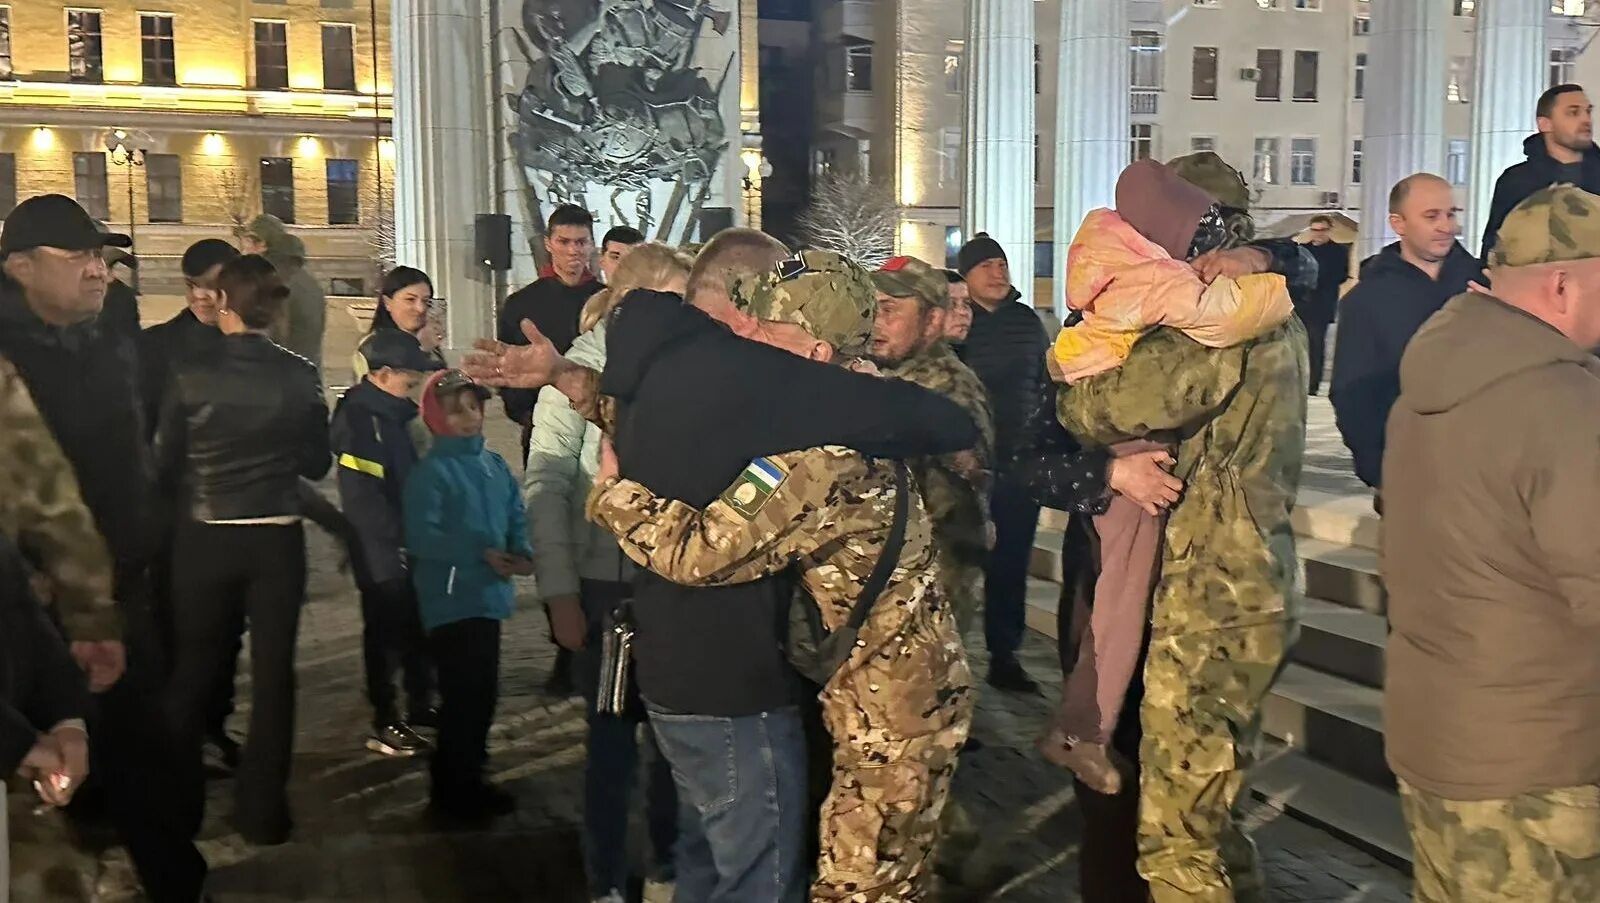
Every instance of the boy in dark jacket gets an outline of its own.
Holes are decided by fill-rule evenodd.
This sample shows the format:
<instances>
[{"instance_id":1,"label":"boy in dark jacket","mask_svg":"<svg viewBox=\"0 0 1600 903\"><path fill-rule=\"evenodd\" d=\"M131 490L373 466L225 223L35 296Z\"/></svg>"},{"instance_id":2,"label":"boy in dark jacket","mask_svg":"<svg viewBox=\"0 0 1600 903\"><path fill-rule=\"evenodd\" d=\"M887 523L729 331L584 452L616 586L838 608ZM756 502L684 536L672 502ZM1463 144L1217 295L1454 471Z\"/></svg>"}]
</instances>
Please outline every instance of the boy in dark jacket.
<instances>
[{"instance_id":1,"label":"boy in dark jacket","mask_svg":"<svg viewBox=\"0 0 1600 903\"><path fill-rule=\"evenodd\" d=\"M511 614L515 600L511 576L533 573L532 552L519 484L500 455L486 449L482 435L483 405L491 393L455 369L430 376L421 401L424 422L435 438L427 457L418 464L404 487L405 538L413 559L412 580L438 672L442 699L437 750L432 761L432 805L436 814L470 820L507 814L515 807L512 796L484 780L487 738L496 705L501 622Z\"/></svg>"},{"instance_id":2,"label":"boy in dark jacket","mask_svg":"<svg viewBox=\"0 0 1600 903\"><path fill-rule=\"evenodd\" d=\"M368 694L374 709L373 733L367 740L368 749L390 756L412 756L428 747L412 725L432 726L432 678L406 558L402 506L403 487L419 456L407 428L419 411L412 397L425 373L441 368L439 361L424 352L415 337L397 329L379 329L368 336L357 349L367 362L370 372L337 403L331 426L332 449L337 461L338 489L344 513L354 527L358 541L353 555L363 614L363 651ZM400 718L394 685L395 671L403 669L410 719Z\"/></svg>"}]
</instances>

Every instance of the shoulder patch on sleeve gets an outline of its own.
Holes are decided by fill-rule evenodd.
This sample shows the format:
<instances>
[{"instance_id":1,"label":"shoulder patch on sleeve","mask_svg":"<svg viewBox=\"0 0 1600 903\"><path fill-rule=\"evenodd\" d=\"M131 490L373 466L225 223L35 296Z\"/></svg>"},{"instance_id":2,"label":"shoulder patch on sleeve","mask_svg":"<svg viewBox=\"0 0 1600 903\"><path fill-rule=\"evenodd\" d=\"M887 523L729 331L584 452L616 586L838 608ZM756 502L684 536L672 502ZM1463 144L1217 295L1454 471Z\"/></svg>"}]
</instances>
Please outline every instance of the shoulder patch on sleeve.
<instances>
[{"instance_id":1,"label":"shoulder patch on sleeve","mask_svg":"<svg viewBox=\"0 0 1600 903\"><path fill-rule=\"evenodd\" d=\"M769 499L787 479L788 473L774 458L762 457L753 460L718 499L747 521L753 519Z\"/></svg>"}]
</instances>

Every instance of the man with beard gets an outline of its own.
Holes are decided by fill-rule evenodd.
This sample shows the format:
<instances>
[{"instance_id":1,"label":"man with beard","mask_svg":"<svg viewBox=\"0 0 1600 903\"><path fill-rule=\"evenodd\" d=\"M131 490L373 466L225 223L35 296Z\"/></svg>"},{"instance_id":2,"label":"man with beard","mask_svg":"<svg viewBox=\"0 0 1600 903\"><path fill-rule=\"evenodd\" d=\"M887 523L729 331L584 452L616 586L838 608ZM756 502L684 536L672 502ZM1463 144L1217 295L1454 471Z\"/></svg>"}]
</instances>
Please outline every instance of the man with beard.
<instances>
[{"instance_id":1,"label":"man with beard","mask_svg":"<svg viewBox=\"0 0 1600 903\"><path fill-rule=\"evenodd\" d=\"M1524 140L1524 150L1528 159L1507 169L1496 182L1489 214L1483 233L1480 260L1486 262L1495 245L1502 222L1514 207L1540 189L1557 184L1571 184L1591 193L1600 193L1600 150L1593 141L1592 106L1580 84L1562 84L1550 88L1540 96L1536 109L1538 132Z\"/></svg>"},{"instance_id":2,"label":"man with beard","mask_svg":"<svg viewBox=\"0 0 1600 903\"><path fill-rule=\"evenodd\" d=\"M871 348L872 358L886 376L903 379L938 393L962 406L978 427L982 438L975 448L954 454L912 462L935 531L935 541L940 553L945 594L964 632L982 601L984 569L989 546L988 485L993 453L993 420L983 382L954 353L944 339L951 302L948 280L944 273L916 258L903 256L890 259L872 277L878 294Z\"/></svg>"}]
</instances>

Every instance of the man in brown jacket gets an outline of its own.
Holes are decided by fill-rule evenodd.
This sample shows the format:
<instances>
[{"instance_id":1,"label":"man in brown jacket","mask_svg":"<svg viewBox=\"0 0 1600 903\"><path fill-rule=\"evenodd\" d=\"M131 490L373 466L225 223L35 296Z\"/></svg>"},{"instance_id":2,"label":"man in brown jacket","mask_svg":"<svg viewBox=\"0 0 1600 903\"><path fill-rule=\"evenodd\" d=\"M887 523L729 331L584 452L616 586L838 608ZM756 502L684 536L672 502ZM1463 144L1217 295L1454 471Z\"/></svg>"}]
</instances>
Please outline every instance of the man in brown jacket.
<instances>
[{"instance_id":1,"label":"man in brown jacket","mask_svg":"<svg viewBox=\"0 0 1600 903\"><path fill-rule=\"evenodd\" d=\"M1401 394L1390 418L1384 469L1385 504L1383 571L1390 599L1385 729L1389 762L1398 777L1415 852L1415 899L1422 901L1600 901L1600 363L1588 350L1600 346L1600 198L1570 185L1536 192L1508 215L1489 260L1495 295L1467 294L1454 298L1416 334L1401 362Z\"/></svg>"}]
</instances>

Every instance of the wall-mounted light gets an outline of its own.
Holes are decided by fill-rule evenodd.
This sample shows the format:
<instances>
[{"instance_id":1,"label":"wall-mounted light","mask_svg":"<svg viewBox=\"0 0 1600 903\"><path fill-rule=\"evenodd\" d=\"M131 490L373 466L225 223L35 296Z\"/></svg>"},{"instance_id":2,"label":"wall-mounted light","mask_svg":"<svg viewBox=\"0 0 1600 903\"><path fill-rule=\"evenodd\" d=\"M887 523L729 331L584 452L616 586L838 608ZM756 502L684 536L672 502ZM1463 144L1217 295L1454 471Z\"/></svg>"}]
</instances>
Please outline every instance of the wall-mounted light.
<instances>
[{"instance_id":1,"label":"wall-mounted light","mask_svg":"<svg viewBox=\"0 0 1600 903\"><path fill-rule=\"evenodd\" d=\"M206 133L202 139L201 146L202 152L207 156L221 156L226 148L226 142L222 135L216 132Z\"/></svg>"},{"instance_id":2,"label":"wall-mounted light","mask_svg":"<svg viewBox=\"0 0 1600 903\"><path fill-rule=\"evenodd\" d=\"M310 136L302 136L297 143L297 151L299 156L303 158L312 158L317 157L320 153L320 143L317 138Z\"/></svg>"},{"instance_id":3,"label":"wall-mounted light","mask_svg":"<svg viewBox=\"0 0 1600 903\"><path fill-rule=\"evenodd\" d=\"M47 151L53 149L55 145L55 137L53 132L49 129L45 127L37 127L32 134L32 145L35 150L42 151Z\"/></svg>"},{"instance_id":4,"label":"wall-mounted light","mask_svg":"<svg viewBox=\"0 0 1600 903\"><path fill-rule=\"evenodd\" d=\"M393 159L395 152L395 141L391 138L382 138L379 143L379 154L384 159Z\"/></svg>"}]
</instances>

